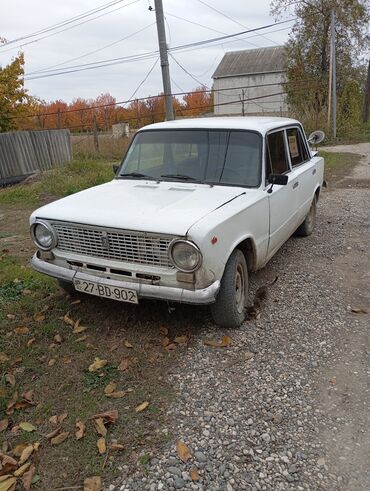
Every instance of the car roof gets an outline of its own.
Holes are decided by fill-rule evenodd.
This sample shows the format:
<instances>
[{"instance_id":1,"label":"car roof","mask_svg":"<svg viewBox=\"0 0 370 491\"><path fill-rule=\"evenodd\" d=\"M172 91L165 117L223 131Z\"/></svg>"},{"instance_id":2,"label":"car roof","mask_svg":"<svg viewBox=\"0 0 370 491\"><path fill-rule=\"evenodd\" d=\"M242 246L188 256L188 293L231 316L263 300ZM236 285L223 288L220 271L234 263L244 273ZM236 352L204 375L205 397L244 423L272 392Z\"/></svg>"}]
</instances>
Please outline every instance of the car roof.
<instances>
[{"instance_id":1,"label":"car roof","mask_svg":"<svg viewBox=\"0 0 370 491\"><path fill-rule=\"evenodd\" d=\"M189 129L222 129L251 130L264 134L270 130L284 126L295 124L295 125L300 124L297 120L283 117L248 117L218 117L196 118L182 119L171 121L152 124L142 128L138 131L154 130Z\"/></svg>"}]
</instances>

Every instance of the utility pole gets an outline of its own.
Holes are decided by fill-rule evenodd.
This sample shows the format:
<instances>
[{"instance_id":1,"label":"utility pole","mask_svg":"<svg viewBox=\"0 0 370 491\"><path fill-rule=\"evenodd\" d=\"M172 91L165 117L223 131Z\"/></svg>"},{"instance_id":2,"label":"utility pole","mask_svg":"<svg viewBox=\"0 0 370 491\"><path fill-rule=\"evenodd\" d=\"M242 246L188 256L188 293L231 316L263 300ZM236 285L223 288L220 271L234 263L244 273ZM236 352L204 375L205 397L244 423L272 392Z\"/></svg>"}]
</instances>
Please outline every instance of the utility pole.
<instances>
[{"instance_id":1,"label":"utility pole","mask_svg":"<svg viewBox=\"0 0 370 491\"><path fill-rule=\"evenodd\" d=\"M245 116L245 97L246 93L245 89L242 89L242 93L243 94L239 95L240 100L242 104L242 116Z\"/></svg>"},{"instance_id":2,"label":"utility pole","mask_svg":"<svg viewBox=\"0 0 370 491\"><path fill-rule=\"evenodd\" d=\"M332 108L333 130L333 137L336 138L336 132L337 128L336 127L337 105L336 80L336 51L335 28L335 13L333 9L332 13L331 24L331 57L332 79Z\"/></svg>"},{"instance_id":3,"label":"utility pole","mask_svg":"<svg viewBox=\"0 0 370 491\"><path fill-rule=\"evenodd\" d=\"M164 16L162 0L154 0L155 6L156 19L161 65L163 85L165 100L166 120L174 120L174 114L172 98L172 94L170 77L169 66L166 37Z\"/></svg>"}]
</instances>

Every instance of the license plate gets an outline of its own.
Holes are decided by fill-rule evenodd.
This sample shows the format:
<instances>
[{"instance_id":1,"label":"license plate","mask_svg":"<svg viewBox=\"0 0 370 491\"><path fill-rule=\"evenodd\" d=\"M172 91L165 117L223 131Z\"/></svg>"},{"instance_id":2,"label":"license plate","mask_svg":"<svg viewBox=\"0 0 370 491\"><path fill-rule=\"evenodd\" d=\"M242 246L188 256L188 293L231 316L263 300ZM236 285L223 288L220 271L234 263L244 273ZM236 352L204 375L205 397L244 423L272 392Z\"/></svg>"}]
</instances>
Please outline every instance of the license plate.
<instances>
[{"instance_id":1,"label":"license plate","mask_svg":"<svg viewBox=\"0 0 370 491\"><path fill-rule=\"evenodd\" d=\"M120 287L104 284L100 284L95 282L77 279L73 279L74 288L78 291L101 297L112 299L119 301L131 303L138 304L138 296L136 291Z\"/></svg>"}]
</instances>

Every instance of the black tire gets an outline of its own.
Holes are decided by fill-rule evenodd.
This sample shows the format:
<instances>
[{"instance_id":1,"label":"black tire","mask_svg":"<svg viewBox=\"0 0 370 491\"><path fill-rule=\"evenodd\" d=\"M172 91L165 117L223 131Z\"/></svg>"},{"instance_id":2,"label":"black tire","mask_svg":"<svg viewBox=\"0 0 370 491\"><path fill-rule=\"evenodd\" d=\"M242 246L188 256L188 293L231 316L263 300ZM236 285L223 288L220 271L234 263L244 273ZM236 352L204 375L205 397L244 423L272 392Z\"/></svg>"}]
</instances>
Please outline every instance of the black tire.
<instances>
[{"instance_id":1,"label":"black tire","mask_svg":"<svg viewBox=\"0 0 370 491\"><path fill-rule=\"evenodd\" d=\"M248 294L248 272L246 260L244 254L237 248L231 255L225 267L224 273L221 281L221 285L215 303L211 305L211 312L215 323L220 327L235 328L241 325L245 318Z\"/></svg>"},{"instance_id":2,"label":"black tire","mask_svg":"<svg viewBox=\"0 0 370 491\"><path fill-rule=\"evenodd\" d=\"M73 283L66 281L62 280L58 280L58 283L61 288L71 295L75 294L76 292L75 287L74 289Z\"/></svg>"},{"instance_id":3,"label":"black tire","mask_svg":"<svg viewBox=\"0 0 370 491\"><path fill-rule=\"evenodd\" d=\"M298 228L294 234L302 237L305 237L311 235L314 229L316 220L316 204L317 202L316 197L312 201L310 209L304 221Z\"/></svg>"}]
</instances>

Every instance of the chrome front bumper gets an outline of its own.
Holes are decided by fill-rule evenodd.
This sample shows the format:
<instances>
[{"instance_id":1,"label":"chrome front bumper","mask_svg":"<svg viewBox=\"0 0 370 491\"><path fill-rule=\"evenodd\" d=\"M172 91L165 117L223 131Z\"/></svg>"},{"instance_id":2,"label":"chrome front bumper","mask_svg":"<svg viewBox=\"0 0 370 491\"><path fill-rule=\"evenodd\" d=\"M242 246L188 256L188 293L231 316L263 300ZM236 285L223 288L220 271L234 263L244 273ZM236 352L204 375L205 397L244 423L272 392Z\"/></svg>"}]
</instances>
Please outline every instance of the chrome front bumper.
<instances>
[{"instance_id":1,"label":"chrome front bumper","mask_svg":"<svg viewBox=\"0 0 370 491\"><path fill-rule=\"evenodd\" d=\"M216 280L207 288L195 290L188 290L181 288L130 282L103 278L55 265L39 259L36 253L32 258L31 263L33 268L37 271L64 281L73 283L73 279L78 279L88 281L92 281L103 285L105 284L137 291L139 298L147 298L164 300L185 303L203 305L214 303L220 287L220 281Z\"/></svg>"}]
</instances>

